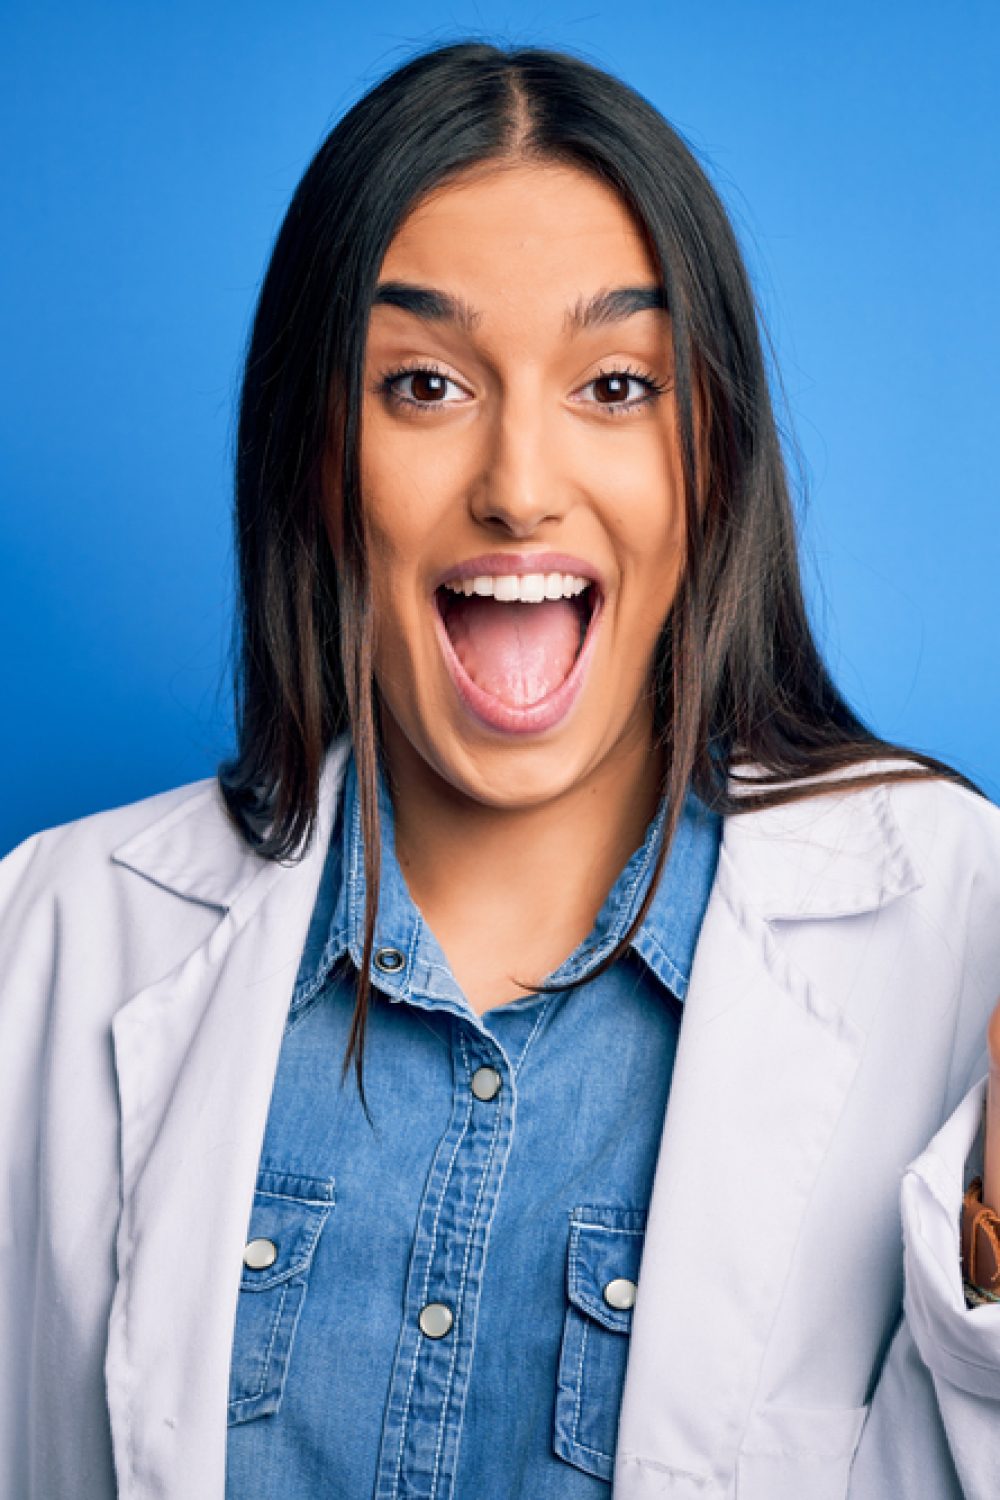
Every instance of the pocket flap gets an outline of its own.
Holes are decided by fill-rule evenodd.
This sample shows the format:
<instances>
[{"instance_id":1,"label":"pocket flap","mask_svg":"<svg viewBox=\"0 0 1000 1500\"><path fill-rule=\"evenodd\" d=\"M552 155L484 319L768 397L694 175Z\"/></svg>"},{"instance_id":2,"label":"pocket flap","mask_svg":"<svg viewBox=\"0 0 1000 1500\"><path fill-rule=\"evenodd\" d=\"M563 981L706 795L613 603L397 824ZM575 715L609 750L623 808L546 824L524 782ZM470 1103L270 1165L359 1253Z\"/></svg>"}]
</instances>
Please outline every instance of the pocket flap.
<instances>
[{"instance_id":1,"label":"pocket flap","mask_svg":"<svg viewBox=\"0 0 1000 1500\"><path fill-rule=\"evenodd\" d=\"M612 1287L612 1283L623 1282L637 1284L646 1224L646 1210L599 1207L583 1207L575 1210L571 1218L568 1263L568 1297L573 1304L608 1329L628 1333L631 1327L632 1308L612 1305L629 1292L627 1287ZM604 1294L609 1287L612 1301Z\"/></svg>"},{"instance_id":2,"label":"pocket flap","mask_svg":"<svg viewBox=\"0 0 1000 1500\"><path fill-rule=\"evenodd\" d=\"M297 1176L293 1174L262 1170L258 1175L246 1241L263 1240L271 1242L277 1255L272 1263L259 1270L244 1266L240 1284L241 1291L265 1291L307 1269L320 1234L334 1201L334 1179Z\"/></svg>"}]
</instances>

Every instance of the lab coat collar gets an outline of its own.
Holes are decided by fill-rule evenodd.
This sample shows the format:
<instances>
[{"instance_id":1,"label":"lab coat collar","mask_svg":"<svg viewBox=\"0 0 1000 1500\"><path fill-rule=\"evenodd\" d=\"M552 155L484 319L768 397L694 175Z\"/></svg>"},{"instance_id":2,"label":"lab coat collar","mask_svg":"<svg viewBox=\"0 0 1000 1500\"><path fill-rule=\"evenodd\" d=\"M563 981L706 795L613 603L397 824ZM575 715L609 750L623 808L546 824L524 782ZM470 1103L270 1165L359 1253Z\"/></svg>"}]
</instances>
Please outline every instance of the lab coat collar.
<instances>
[{"instance_id":1,"label":"lab coat collar","mask_svg":"<svg viewBox=\"0 0 1000 1500\"><path fill-rule=\"evenodd\" d=\"M922 884L892 814L884 786L853 793L839 792L725 818L721 858L734 867L754 909L765 919L801 920L855 915L876 909ZM228 911L256 878L273 866L253 852L229 821L216 783L202 783L190 798L113 851L112 859L186 898ZM321 776L318 826L329 827L347 760L348 742L344 736L328 749ZM732 784L738 795L747 789L746 781Z\"/></svg>"},{"instance_id":2,"label":"lab coat collar","mask_svg":"<svg viewBox=\"0 0 1000 1500\"><path fill-rule=\"evenodd\" d=\"M199 782L184 801L112 851L111 859L178 895L228 912L252 883L263 874L278 867L256 854L231 822L216 781ZM321 773L316 826L306 852L306 864L311 864L310 855L323 852L321 829L329 829L349 750L347 736L337 739L327 751Z\"/></svg>"}]
</instances>

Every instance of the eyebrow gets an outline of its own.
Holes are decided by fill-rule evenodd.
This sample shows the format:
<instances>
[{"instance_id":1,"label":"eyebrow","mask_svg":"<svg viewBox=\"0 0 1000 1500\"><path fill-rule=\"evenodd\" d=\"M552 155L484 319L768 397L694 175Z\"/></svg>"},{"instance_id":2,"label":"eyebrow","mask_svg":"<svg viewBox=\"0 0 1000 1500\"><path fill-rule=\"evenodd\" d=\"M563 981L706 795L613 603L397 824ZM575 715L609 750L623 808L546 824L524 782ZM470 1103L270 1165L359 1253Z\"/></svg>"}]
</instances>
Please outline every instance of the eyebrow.
<instances>
[{"instance_id":1,"label":"eyebrow","mask_svg":"<svg viewBox=\"0 0 1000 1500\"><path fill-rule=\"evenodd\" d=\"M376 286L371 306L388 305L403 309L426 321L449 323L470 334L481 324L482 314L460 298L438 289L397 281L386 281ZM576 304L565 311L565 324L568 332L574 333L623 321L638 313L653 310L667 310L665 290L660 286L618 287L597 292L587 300L579 298Z\"/></svg>"}]
</instances>

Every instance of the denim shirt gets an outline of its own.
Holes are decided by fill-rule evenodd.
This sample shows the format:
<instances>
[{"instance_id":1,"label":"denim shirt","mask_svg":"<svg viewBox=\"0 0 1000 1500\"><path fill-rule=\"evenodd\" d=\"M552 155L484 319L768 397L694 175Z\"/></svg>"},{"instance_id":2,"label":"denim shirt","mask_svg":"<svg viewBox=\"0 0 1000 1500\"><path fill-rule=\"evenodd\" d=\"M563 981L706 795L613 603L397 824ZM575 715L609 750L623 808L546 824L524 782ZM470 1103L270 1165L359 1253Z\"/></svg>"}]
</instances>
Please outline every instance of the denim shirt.
<instances>
[{"instance_id":1,"label":"denim shirt","mask_svg":"<svg viewBox=\"0 0 1000 1500\"><path fill-rule=\"evenodd\" d=\"M395 856L392 804L383 779L379 791L383 860L365 1059L368 1124L352 1076L340 1077L363 942L364 874L357 781L351 762L281 1043L256 1186L232 1347L226 1500L369 1500L513 1500L575 1500L608 1495L646 1215L693 952L717 864L720 820L689 795L663 879L628 952L603 975L588 977L626 928L645 893L662 832L662 806L610 892L588 937L549 978L575 981L566 992L522 997L476 1015L408 890Z\"/></svg>"}]
</instances>

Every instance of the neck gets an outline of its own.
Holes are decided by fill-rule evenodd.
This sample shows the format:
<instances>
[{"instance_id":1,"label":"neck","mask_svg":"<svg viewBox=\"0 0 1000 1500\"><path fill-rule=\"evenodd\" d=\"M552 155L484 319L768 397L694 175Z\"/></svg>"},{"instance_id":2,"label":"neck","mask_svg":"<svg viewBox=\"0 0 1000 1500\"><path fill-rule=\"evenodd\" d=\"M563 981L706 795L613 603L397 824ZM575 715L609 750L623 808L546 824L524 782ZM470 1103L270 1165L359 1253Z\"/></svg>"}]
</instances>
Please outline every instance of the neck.
<instances>
[{"instance_id":1,"label":"neck","mask_svg":"<svg viewBox=\"0 0 1000 1500\"><path fill-rule=\"evenodd\" d=\"M651 750L649 729L625 739L590 773L553 798L530 805L491 806L469 797L438 774L385 714L383 744L393 792L397 856L414 900L448 952L448 935L471 930L502 943L543 926L547 935L538 962L552 968L586 936L613 883L642 838L659 800L661 761Z\"/></svg>"}]
</instances>

